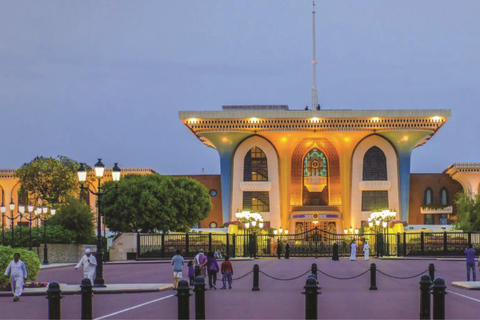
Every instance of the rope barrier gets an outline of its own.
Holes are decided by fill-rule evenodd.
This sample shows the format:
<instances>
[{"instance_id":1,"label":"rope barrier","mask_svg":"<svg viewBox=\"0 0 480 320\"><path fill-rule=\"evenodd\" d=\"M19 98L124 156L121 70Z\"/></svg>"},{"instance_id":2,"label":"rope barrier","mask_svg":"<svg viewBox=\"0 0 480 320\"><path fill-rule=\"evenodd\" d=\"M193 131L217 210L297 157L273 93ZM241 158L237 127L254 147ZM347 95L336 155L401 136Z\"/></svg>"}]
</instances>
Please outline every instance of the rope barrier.
<instances>
[{"instance_id":1,"label":"rope barrier","mask_svg":"<svg viewBox=\"0 0 480 320\"><path fill-rule=\"evenodd\" d=\"M289 281L297 279L304 276L306 274L311 272L310 268L309 270L308 270L304 273L298 276L291 278L279 278L272 276L271 276L267 274L261 270L260 269L260 273L261 273L270 278L275 280L284 281Z\"/></svg>"},{"instance_id":2,"label":"rope barrier","mask_svg":"<svg viewBox=\"0 0 480 320\"><path fill-rule=\"evenodd\" d=\"M237 278L233 278L232 281L236 281L242 279L247 276L253 272L253 270L249 272L242 276Z\"/></svg>"},{"instance_id":3,"label":"rope barrier","mask_svg":"<svg viewBox=\"0 0 480 320\"><path fill-rule=\"evenodd\" d=\"M401 277L390 275L381 271L382 270L377 269L378 272L388 277L392 277L391 278L403 280L404 279L410 279L418 277L428 272L428 268L427 270L413 276L405 277Z\"/></svg>"},{"instance_id":4,"label":"rope barrier","mask_svg":"<svg viewBox=\"0 0 480 320\"><path fill-rule=\"evenodd\" d=\"M327 276L328 277L339 280L348 280L352 279L357 278L365 274L371 270L369 269L368 269L360 274L355 276L349 277L336 277L328 274L319 269L317 269L317 271Z\"/></svg>"}]
</instances>

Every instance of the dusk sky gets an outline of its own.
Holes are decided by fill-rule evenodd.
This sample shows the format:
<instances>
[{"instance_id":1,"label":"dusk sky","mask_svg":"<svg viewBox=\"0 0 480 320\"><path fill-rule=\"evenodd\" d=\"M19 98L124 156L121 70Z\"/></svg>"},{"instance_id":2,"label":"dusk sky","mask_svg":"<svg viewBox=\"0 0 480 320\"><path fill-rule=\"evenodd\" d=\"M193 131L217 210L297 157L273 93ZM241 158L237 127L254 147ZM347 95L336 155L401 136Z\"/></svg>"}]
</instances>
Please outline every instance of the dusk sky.
<instances>
[{"instance_id":1,"label":"dusk sky","mask_svg":"<svg viewBox=\"0 0 480 320\"><path fill-rule=\"evenodd\" d=\"M0 83L1 149L0 168L16 168L38 155L48 156L65 155L93 166L99 156L109 168L117 161L121 167L152 168L163 174L200 174L203 167L208 174L220 173L219 157L216 151L203 145L178 119L178 110L221 110L222 105L285 104L292 109L302 109L311 102L311 0L272 0L96 1L32 1L2 0L0 4ZM317 45L319 101L324 109L452 109L452 117L442 129L425 145L414 150L412 157L412 172L440 172L453 162L480 162L479 124L480 118L480 0L475 0L326 0L317 2Z\"/></svg>"}]
</instances>

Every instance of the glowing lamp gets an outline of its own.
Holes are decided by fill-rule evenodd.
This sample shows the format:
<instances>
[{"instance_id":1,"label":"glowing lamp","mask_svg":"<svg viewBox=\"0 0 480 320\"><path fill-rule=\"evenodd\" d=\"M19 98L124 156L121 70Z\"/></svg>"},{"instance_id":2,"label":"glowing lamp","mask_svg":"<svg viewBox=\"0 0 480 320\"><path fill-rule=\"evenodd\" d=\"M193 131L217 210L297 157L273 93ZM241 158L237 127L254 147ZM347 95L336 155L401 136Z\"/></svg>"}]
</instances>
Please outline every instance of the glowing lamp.
<instances>
[{"instance_id":1,"label":"glowing lamp","mask_svg":"<svg viewBox=\"0 0 480 320\"><path fill-rule=\"evenodd\" d=\"M31 213L33 212L34 208L34 206L32 205L28 205L27 208L28 212Z\"/></svg>"},{"instance_id":2,"label":"glowing lamp","mask_svg":"<svg viewBox=\"0 0 480 320\"><path fill-rule=\"evenodd\" d=\"M250 227L250 223L247 222L244 224L246 229L248 229Z\"/></svg>"},{"instance_id":3,"label":"glowing lamp","mask_svg":"<svg viewBox=\"0 0 480 320\"><path fill-rule=\"evenodd\" d=\"M348 231L345 227L344 232L346 235L348 232Z\"/></svg>"},{"instance_id":4,"label":"glowing lamp","mask_svg":"<svg viewBox=\"0 0 480 320\"><path fill-rule=\"evenodd\" d=\"M280 234L283 233L283 230L281 226L279 229L279 232Z\"/></svg>"},{"instance_id":5,"label":"glowing lamp","mask_svg":"<svg viewBox=\"0 0 480 320\"><path fill-rule=\"evenodd\" d=\"M2 214L5 214L6 213L6 209L5 205L2 204L0 207L0 210Z\"/></svg>"},{"instance_id":6,"label":"glowing lamp","mask_svg":"<svg viewBox=\"0 0 480 320\"><path fill-rule=\"evenodd\" d=\"M53 206L50 211L52 216L55 215L56 211L56 210Z\"/></svg>"},{"instance_id":7,"label":"glowing lamp","mask_svg":"<svg viewBox=\"0 0 480 320\"><path fill-rule=\"evenodd\" d=\"M113 168L112 169L112 180L116 182L118 182L120 179L121 174L121 170L118 166L118 163L115 163Z\"/></svg>"},{"instance_id":8,"label":"glowing lamp","mask_svg":"<svg viewBox=\"0 0 480 320\"><path fill-rule=\"evenodd\" d=\"M262 222L259 223L259 228L263 229L262 228L264 227L264 223Z\"/></svg>"},{"instance_id":9,"label":"glowing lamp","mask_svg":"<svg viewBox=\"0 0 480 320\"><path fill-rule=\"evenodd\" d=\"M26 213L25 212L25 206L22 204L20 204L19 207L19 212L22 214Z\"/></svg>"},{"instance_id":10,"label":"glowing lamp","mask_svg":"<svg viewBox=\"0 0 480 320\"><path fill-rule=\"evenodd\" d=\"M77 173L78 179L80 183L84 183L85 182L87 177L87 173L85 168L83 164L82 163L77 171Z\"/></svg>"},{"instance_id":11,"label":"glowing lamp","mask_svg":"<svg viewBox=\"0 0 480 320\"><path fill-rule=\"evenodd\" d=\"M103 177L105 169L105 165L102 162L100 157L94 167L96 177L99 179L101 179Z\"/></svg>"},{"instance_id":12,"label":"glowing lamp","mask_svg":"<svg viewBox=\"0 0 480 320\"><path fill-rule=\"evenodd\" d=\"M13 199L11 199L11 201L9 205L10 210L13 211L15 208L15 202L14 204Z\"/></svg>"},{"instance_id":13,"label":"glowing lamp","mask_svg":"<svg viewBox=\"0 0 480 320\"><path fill-rule=\"evenodd\" d=\"M276 230L273 231L274 235L277 235L278 231Z\"/></svg>"},{"instance_id":14,"label":"glowing lamp","mask_svg":"<svg viewBox=\"0 0 480 320\"><path fill-rule=\"evenodd\" d=\"M353 233L353 227L350 227L349 231L351 232L349 233Z\"/></svg>"},{"instance_id":15,"label":"glowing lamp","mask_svg":"<svg viewBox=\"0 0 480 320\"><path fill-rule=\"evenodd\" d=\"M358 234L359 231L357 227L355 230L355 234Z\"/></svg>"},{"instance_id":16,"label":"glowing lamp","mask_svg":"<svg viewBox=\"0 0 480 320\"><path fill-rule=\"evenodd\" d=\"M44 214L48 213L48 207L46 207L45 204L42 208L42 210Z\"/></svg>"},{"instance_id":17,"label":"glowing lamp","mask_svg":"<svg viewBox=\"0 0 480 320\"><path fill-rule=\"evenodd\" d=\"M288 235L289 231L290 230L285 230L285 234Z\"/></svg>"},{"instance_id":18,"label":"glowing lamp","mask_svg":"<svg viewBox=\"0 0 480 320\"><path fill-rule=\"evenodd\" d=\"M383 228L386 228L387 226L387 222L383 222L382 225Z\"/></svg>"},{"instance_id":19,"label":"glowing lamp","mask_svg":"<svg viewBox=\"0 0 480 320\"><path fill-rule=\"evenodd\" d=\"M373 226L373 222L369 221L371 222L368 223L370 228L374 227Z\"/></svg>"},{"instance_id":20,"label":"glowing lamp","mask_svg":"<svg viewBox=\"0 0 480 320\"><path fill-rule=\"evenodd\" d=\"M378 227L380 225L380 221L378 220L376 220L375 223Z\"/></svg>"}]
</instances>

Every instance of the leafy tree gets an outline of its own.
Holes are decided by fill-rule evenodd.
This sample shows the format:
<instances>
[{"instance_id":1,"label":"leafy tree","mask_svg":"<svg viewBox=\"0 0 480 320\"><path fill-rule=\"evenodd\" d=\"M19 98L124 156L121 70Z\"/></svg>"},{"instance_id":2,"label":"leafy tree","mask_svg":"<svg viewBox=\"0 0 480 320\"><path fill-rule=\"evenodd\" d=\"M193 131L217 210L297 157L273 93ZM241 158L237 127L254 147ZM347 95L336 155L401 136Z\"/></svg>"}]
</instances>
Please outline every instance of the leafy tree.
<instances>
[{"instance_id":1,"label":"leafy tree","mask_svg":"<svg viewBox=\"0 0 480 320\"><path fill-rule=\"evenodd\" d=\"M480 194L472 195L471 191L463 192L457 194L455 201L457 208L457 227L462 230L466 232L473 231L480 231Z\"/></svg>"},{"instance_id":2,"label":"leafy tree","mask_svg":"<svg viewBox=\"0 0 480 320\"><path fill-rule=\"evenodd\" d=\"M127 175L119 181L117 191L112 191L102 198L102 211L106 217L106 225L113 232L154 232L158 230L171 231L183 230L205 218L208 214L211 208L210 198L206 189L199 183L193 180L185 178L175 178L159 175ZM113 187L113 182L107 182L104 187Z\"/></svg>"},{"instance_id":3,"label":"leafy tree","mask_svg":"<svg viewBox=\"0 0 480 320\"><path fill-rule=\"evenodd\" d=\"M73 160L63 156L58 156L54 158L37 157L28 163L23 164L14 174L19 180L22 187L22 193L27 192L36 202L40 199L47 203L52 204L63 202L70 196L74 195L78 188L77 171L79 164Z\"/></svg>"},{"instance_id":4,"label":"leafy tree","mask_svg":"<svg viewBox=\"0 0 480 320\"><path fill-rule=\"evenodd\" d=\"M82 244L85 243L91 243L95 241L94 230L93 217L91 209L84 201L71 197L67 199L67 203L61 206L57 212L52 218L50 224L62 226L62 227L75 233L76 235L76 243Z\"/></svg>"}]
</instances>

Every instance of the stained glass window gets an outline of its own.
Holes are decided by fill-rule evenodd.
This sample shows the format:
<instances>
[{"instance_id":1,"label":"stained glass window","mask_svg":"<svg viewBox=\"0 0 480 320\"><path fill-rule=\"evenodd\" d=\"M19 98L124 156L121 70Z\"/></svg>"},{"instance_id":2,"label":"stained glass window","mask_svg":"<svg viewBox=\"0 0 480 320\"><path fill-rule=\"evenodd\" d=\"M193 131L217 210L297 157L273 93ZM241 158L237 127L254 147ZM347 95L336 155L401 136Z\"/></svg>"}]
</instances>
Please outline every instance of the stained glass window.
<instances>
[{"instance_id":1,"label":"stained glass window","mask_svg":"<svg viewBox=\"0 0 480 320\"><path fill-rule=\"evenodd\" d=\"M366 152L363 161L363 181L384 181L388 180L387 175L387 166L386 157L384 153L379 147L373 146Z\"/></svg>"},{"instance_id":2,"label":"stained glass window","mask_svg":"<svg viewBox=\"0 0 480 320\"><path fill-rule=\"evenodd\" d=\"M243 210L248 210L252 212L269 212L269 192L260 191L258 192L243 192Z\"/></svg>"},{"instance_id":3,"label":"stained glass window","mask_svg":"<svg viewBox=\"0 0 480 320\"><path fill-rule=\"evenodd\" d=\"M248 151L245 157L244 162L244 181L268 181L268 171L267 158L265 154L261 149L257 147L253 147L252 149Z\"/></svg>"},{"instance_id":4,"label":"stained glass window","mask_svg":"<svg viewBox=\"0 0 480 320\"><path fill-rule=\"evenodd\" d=\"M315 148L308 152L304 159L304 177L308 177L317 176L327 177L328 168L327 165L327 160L323 152Z\"/></svg>"}]
</instances>

